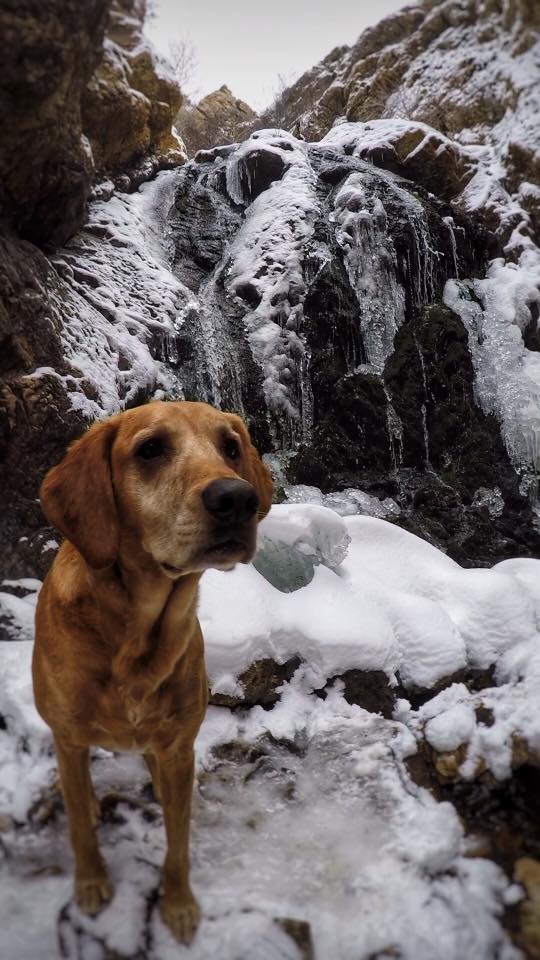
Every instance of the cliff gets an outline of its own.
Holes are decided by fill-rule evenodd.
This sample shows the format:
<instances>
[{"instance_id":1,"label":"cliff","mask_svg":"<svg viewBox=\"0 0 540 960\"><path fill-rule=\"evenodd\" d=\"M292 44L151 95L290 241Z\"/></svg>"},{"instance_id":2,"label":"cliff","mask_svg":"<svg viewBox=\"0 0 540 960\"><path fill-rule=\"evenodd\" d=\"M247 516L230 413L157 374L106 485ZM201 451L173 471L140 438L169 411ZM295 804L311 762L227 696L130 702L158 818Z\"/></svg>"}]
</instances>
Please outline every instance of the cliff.
<instances>
[{"instance_id":1,"label":"cliff","mask_svg":"<svg viewBox=\"0 0 540 960\"><path fill-rule=\"evenodd\" d=\"M0 484L3 502L2 545L4 570L24 572L29 566L44 569L40 549L49 538L38 533L43 523L35 496L39 478L86 422L80 409L71 405L63 376L81 379L80 370L66 351L63 335L77 293L59 272L53 253L82 227L93 185L111 176L119 187L129 190L159 169L184 162L185 155L170 126L181 102L180 92L141 36L145 5L139 0L98 0L39 3L7 0L0 8L0 50L3 66L0 82L0 206L1 212L0 249ZM109 196L115 186L110 182L99 190Z\"/></svg>"}]
</instances>

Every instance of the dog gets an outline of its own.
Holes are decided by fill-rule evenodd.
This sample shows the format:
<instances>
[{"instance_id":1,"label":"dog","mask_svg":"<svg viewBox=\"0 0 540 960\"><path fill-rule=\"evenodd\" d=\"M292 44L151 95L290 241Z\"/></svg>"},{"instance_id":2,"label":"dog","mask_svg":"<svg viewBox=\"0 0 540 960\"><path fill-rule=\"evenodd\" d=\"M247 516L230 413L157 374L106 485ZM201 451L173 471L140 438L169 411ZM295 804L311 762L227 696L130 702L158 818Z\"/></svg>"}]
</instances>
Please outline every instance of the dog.
<instances>
[{"instance_id":1,"label":"dog","mask_svg":"<svg viewBox=\"0 0 540 960\"><path fill-rule=\"evenodd\" d=\"M149 767L155 796L163 806L167 845L160 890L160 912L164 921L179 942L191 942L201 915L189 883L189 821L194 772L193 744L207 707L208 691L202 636L197 617L198 583L206 569L231 570L237 562L248 563L255 553L257 524L271 508L272 480L239 416L219 411L204 403L154 401L97 423L69 447L66 457L46 475L39 494L47 520L66 537L45 580L37 605L33 674L35 701L40 714L52 730L75 861L75 897L82 911L94 915L111 899L112 891L95 833L99 807L90 778L89 747L140 752Z\"/></svg>"}]
</instances>

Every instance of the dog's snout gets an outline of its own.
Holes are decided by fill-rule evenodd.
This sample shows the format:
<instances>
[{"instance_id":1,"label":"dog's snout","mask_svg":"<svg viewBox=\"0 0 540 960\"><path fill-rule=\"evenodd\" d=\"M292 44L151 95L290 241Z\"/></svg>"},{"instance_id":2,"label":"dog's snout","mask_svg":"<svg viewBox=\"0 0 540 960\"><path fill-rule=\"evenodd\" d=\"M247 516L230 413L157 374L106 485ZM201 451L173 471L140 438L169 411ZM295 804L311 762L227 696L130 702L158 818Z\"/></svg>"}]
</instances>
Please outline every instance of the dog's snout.
<instances>
[{"instance_id":1,"label":"dog's snout","mask_svg":"<svg viewBox=\"0 0 540 960\"><path fill-rule=\"evenodd\" d=\"M212 481L202 492L202 497L205 508L215 519L222 523L245 522L254 516L259 506L259 499L253 486L246 481L225 478Z\"/></svg>"}]
</instances>

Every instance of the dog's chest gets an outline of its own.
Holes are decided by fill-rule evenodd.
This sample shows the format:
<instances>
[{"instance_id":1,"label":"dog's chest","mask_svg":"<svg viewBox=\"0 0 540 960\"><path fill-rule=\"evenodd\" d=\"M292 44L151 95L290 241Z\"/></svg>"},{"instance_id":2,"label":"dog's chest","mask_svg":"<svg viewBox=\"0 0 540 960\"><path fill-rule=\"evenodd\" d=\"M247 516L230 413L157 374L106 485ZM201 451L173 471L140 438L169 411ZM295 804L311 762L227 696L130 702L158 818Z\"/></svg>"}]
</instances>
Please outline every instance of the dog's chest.
<instances>
[{"instance_id":1,"label":"dog's chest","mask_svg":"<svg viewBox=\"0 0 540 960\"><path fill-rule=\"evenodd\" d=\"M101 709L94 711L87 726L93 744L111 750L145 752L157 741L163 738L173 740L180 724L180 718L171 701L171 695L167 692L159 691L143 701L139 701L132 697L127 690L111 690L106 702L101 704Z\"/></svg>"}]
</instances>

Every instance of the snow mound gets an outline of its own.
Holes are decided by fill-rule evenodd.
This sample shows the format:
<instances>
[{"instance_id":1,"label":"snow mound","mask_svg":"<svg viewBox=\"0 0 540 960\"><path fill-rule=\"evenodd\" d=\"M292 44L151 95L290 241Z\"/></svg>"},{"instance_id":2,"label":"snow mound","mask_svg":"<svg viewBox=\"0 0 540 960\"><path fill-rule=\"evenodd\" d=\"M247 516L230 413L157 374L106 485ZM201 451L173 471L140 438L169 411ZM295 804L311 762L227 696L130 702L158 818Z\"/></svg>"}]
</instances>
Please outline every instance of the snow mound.
<instances>
[{"instance_id":1,"label":"snow mound","mask_svg":"<svg viewBox=\"0 0 540 960\"><path fill-rule=\"evenodd\" d=\"M427 688L467 667L482 669L495 665L502 682L510 675L512 659L520 645L538 637L538 591L533 581L540 571L540 561L520 560L517 567L500 565L492 570L465 570L428 543L384 520L365 516L335 517L329 526L330 510L312 505L282 505L273 509L261 528L262 554L252 567L238 567L231 573L208 572L202 580L200 613L206 641L208 667L214 688L223 693L236 689L236 678L254 661L268 656L281 663L297 654L307 663L314 686L324 684L328 678L351 669L382 670L393 685L399 679L406 689ZM288 570L297 589L285 593ZM314 539L313 525L320 524L318 539ZM348 553L340 558L348 537Z\"/></svg>"},{"instance_id":2,"label":"snow mound","mask_svg":"<svg viewBox=\"0 0 540 960\"><path fill-rule=\"evenodd\" d=\"M10 640L23 640L28 641L33 639L35 608L37 600L37 589L41 586L41 582L26 578L21 583L25 582L31 585L30 592L21 597L1 589L9 586L10 582L6 581L0 585L0 621Z\"/></svg>"},{"instance_id":3,"label":"snow mound","mask_svg":"<svg viewBox=\"0 0 540 960\"><path fill-rule=\"evenodd\" d=\"M0 812L6 814L21 822L25 821L31 806L45 785L49 782L54 762L52 758L52 738L49 729L39 715L34 704L31 673L32 643L25 641L0 642L0 713L4 726L0 731Z\"/></svg>"}]
</instances>

